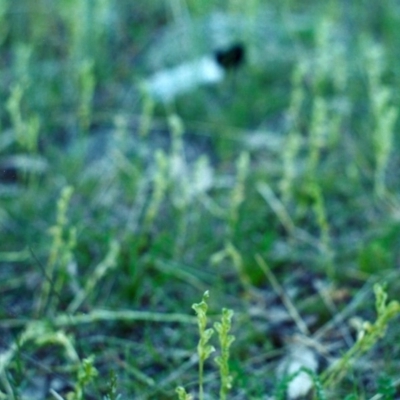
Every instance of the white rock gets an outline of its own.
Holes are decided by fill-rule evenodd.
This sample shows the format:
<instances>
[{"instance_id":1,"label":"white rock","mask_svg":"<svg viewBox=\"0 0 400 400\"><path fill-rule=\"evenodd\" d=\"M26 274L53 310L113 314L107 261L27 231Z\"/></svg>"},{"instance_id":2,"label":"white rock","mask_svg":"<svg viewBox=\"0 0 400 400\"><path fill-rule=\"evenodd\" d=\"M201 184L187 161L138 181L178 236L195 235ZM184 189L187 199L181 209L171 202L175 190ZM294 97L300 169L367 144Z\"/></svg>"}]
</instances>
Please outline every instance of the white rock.
<instances>
[{"instance_id":1,"label":"white rock","mask_svg":"<svg viewBox=\"0 0 400 400\"><path fill-rule=\"evenodd\" d=\"M318 366L318 361L315 352L309 348L301 344L295 344L291 346L290 345L288 353L279 364L277 372L279 379L281 379L287 376L294 374L304 367L316 373ZM313 386L313 382L310 376L305 372L300 372L295 378L291 380L288 386L287 395L289 399L295 399L307 395Z\"/></svg>"},{"instance_id":2,"label":"white rock","mask_svg":"<svg viewBox=\"0 0 400 400\"><path fill-rule=\"evenodd\" d=\"M225 74L223 68L211 57L204 57L197 60L183 64L174 68L162 70L149 78L145 83L145 87L151 97L157 100L168 102L180 94L188 92L201 85L208 84L214 84L222 80Z\"/></svg>"}]
</instances>

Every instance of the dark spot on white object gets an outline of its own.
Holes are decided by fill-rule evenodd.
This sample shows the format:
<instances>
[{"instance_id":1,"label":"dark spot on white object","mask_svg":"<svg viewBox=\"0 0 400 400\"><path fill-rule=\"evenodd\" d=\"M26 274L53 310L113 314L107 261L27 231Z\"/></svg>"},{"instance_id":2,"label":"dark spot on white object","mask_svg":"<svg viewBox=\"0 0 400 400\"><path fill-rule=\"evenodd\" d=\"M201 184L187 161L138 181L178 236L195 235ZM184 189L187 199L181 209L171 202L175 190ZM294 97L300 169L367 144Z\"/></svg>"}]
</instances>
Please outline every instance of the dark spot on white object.
<instances>
[{"instance_id":1,"label":"dark spot on white object","mask_svg":"<svg viewBox=\"0 0 400 400\"><path fill-rule=\"evenodd\" d=\"M227 70L236 68L240 66L245 60L245 49L243 45L239 43L236 43L224 49L219 49L214 52L217 63L225 69Z\"/></svg>"}]
</instances>

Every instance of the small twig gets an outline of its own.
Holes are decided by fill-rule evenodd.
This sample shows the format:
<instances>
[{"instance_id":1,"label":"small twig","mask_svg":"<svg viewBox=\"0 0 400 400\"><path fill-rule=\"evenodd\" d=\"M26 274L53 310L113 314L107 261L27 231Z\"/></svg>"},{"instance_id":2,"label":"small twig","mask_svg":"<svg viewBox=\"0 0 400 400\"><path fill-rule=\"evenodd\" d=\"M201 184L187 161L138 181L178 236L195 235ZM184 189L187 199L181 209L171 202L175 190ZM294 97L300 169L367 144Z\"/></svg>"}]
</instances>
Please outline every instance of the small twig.
<instances>
[{"instance_id":1,"label":"small twig","mask_svg":"<svg viewBox=\"0 0 400 400\"><path fill-rule=\"evenodd\" d=\"M84 324L102 321L114 321L118 320L125 321L137 321L160 322L171 322L195 324L197 322L195 317L184 315L186 314L175 314L159 313L143 311L122 310L118 311L100 310L95 310L87 314L77 315L61 315L53 319L53 324L58 327Z\"/></svg>"},{"instance_id":2,"label":"small twig","mask_svg":"<svg viewBox=\"0 0 400 400\"><path fill-rule=\"evenodd\" d=\"M261 269L265 274L272 286L276 293L278 294L290 315L293 320L302 334L308 336L310 333L307 326L301 317L291 300L286 294L284 290L277 280L272 272L266 263L258 253L255 257L258 264Z\"/></svg>"},{"instance_id":3,"label":"small twig","mask_svg":"<svg viewBox=\"0 0 400 400\"><path fill-rule=\"evenodd\" d=\"M45 318L36 320L26 319L10 319L0 321L0 326L15 327L19 327L24 326L29 323L48 323L58 328L63 327L80 325L98 322L117 321L126 321L131 322L136 321L159 322L173 322L187 324L196 324L196 317L174 313L169 314L165 313L159 313L144 311L122 310L117 311L103 310L93 310L92 312L85 314L72 315L64 314L59 315L47 320Z\"/></svg>"},{"instance_id":4,"label":"small twig","mask_svg":"<svg viewBox=\"0 0 400 400\"><path fill-rule=\"evenodd\" d=\"M49 391L54 397L57 400L64 400L64 398L59 395L55 390L51 388Z\"/></svg>"}]
</instances>

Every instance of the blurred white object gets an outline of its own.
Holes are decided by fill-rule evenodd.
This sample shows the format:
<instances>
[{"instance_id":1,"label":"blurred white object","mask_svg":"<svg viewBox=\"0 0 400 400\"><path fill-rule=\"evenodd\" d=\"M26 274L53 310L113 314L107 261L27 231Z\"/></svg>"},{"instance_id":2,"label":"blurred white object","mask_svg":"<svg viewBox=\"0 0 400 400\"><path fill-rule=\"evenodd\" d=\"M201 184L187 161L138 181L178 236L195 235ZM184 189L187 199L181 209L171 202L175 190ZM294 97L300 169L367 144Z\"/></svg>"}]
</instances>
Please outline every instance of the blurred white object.
<instances>
[{"instance_id":1,"label":"blurred white object","mask_svg":"<svg viewBox=\"0 0 400 400\"><path fill-rule=\"evenodd\" d=\"M295 344L290 347L288 353L279 364L277 374L280 379L295 374L303 367L313 372L316 372L318 367L318 363L316 355L314 351L302 344ZM300 372L295 378L291 380L288 386L287 393L288 399L296 399L301 397L307 395L313 386L312 378L305 372Z\"/></svg>"},{"instance_id":2,"label":"blurred white object","mask_svg":"<svg viewBox=\"0 0 400 400\"><path fill-rule=\"evenodd\" d=\"M150 96L156 101L169 102L182 93L186 93L202 85L209 84L214 84L224 79L225 71L222 64L217 62L218 52L228 50L232 45L241 44L245 50L246 64L259 67L278 68L296 59L299 49L299 43L293 40L297 33L309 28L315 22L298 15L291 15L289 24L284 23L279 13L272 7L250 7L241 12L232 12L228 13L216 11L199 18L181 18L163 29L143 56L143 63L146 70L152 74L146 77L145 86ZM243 54L238 52L239 62Z\"/></svg>"},{"instance_id":3,"label":"blurred white object","mask_svg":"<svg viewBox=\"0 0 400 400\"><path fill-rule=\"evenodd\" d=\"M166 69L156 73L145 81L145 88L151 97L157 100L168 102L178 95L188 92L199 86L206 84L214 84L221 81L224 77L225 73L224 69L211 57L204 56L204 57L194 61L186 63L170 69Z\"/></svg>"}]
</instances>

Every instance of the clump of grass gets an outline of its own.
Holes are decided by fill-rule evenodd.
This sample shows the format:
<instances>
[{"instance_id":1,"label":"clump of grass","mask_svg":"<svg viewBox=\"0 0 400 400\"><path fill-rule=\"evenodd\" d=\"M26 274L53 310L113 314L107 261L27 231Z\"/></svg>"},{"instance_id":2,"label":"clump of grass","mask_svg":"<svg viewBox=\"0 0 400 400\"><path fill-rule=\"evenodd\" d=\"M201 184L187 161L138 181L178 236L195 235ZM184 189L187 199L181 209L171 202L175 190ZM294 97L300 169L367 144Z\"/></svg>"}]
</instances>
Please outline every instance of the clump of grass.
<instances>
[{"instance_id":1,"label":"clump of grass","mask_svg":"<svg viewBox=\"0 0 400 400\"><path fill-rule=\"evenodd\" d=\"M91 123L92 119L93 99L95 91L96 79L94 73L94 64L92 60L85 59L81 64L78 71L78 84L80 96L79 101L78 112L80 129L83 134L87 132Z\"/></svg>"},{"instance_id":2,"label":"clump of grass","mask_svg":"<svg viewBox=\"0 0 400 400\"><path fill-rule=\"evenodd\" d=\"M385 336L389 322L390 322L400 314L400 303L394 300L387 302L388 295L383 286L379 284L375 284L374 289L376 300L376 305L377 319L372 323L367 321L363 323L356 342L353 347L341 356L339 360L330 367L322 376L322 380L325 387L328 387L338 383L346 374L352 364L368 351L381 339Z\"/></svg>"},{"instance_id":3,"label":"clump of grass","mask_svg":"<svg viewBox=\"0 0 400 400\"><path fill-rule=\"evenodd\" d=\"M287 138L285 141L285 147L281 154L283 162L282 175L279 186L282 199L287 206L294 196L293 192L295 179L297 174L298 162L297 157L301 147L301 141L300 122L303 103L305 99L305 95L304 80L306 72L306 67L304 63L299 62L295 67L291 79L291 92L290 103L287 112L287 122L289 126L288 131Z\"/></svg>"},{"instance_id":4,"label":"clump of grass","mask_svg":"<svg viewBox=\"0 0 400 400\"><path fill-rule=\"evenodd\" d=\"M168 165L168 158L163 150L157 150L155 154L156 168L153 179L153 185L154 187L152 193L146 212L144 219L144 229L149 230L154 222L157 215L160 209L162 203L165 197L169 182Z\"/></svg>"},{"instance_id":5,"label":"clump of grass","mask_svg":"<svg viewBox=\"0 0 400 400\"><path fill-rule=\"evenodd\" d=\"M40 321L34 321L28 324L7 351L3 353L0 359L0 376L7 377L7 370L14 359L16 359L29 344L33 344L37 348L45 347L47 345L58 345L64 350L67 360L74 365L79 364L79 357L75 348L72 337L64 332L63 330L54 330L46 322ZM7 385L10 391L13 388L9 385Z\"/></svg>"},{"instance_id":6,"label":"clump of grass","mask_svg":"<svg viewBox=\"0 0 400 400\"><path fill-rule=\"evenodd\" d=\"M90 355L90 357L83 359L78 368L75 390L67 395L67 400L84 400L84 391L87 386L94 381L94 378L98 376L98 372L94 366L94 357Z\"/></svg>"},{"instance_id":7,"label":"clump of grass","mask_svg":"<svg viewBox=\"0 0 400 400\"><path fill-rule=\"evenodd\" d=\"M206 301L209 297L209 293L205 292L203 296L203 300L199 303L195 304L192 306L196 313L198 322L199 332L200 339L198 344L197 349L199 360L199 399L202 400L204 399L204 390L203 386L204 376L204 363L215 350L213 346L209 345L208 343L212 336L215 331L211 328L207 328L207 312L208 306Z\"/></svg>"},{"instance_id":8,"label":"clump of grass","mask_svg":"<svg viewBox=\"0 0 400 400\"><path fill-rule=\"evenodd\" d=\"M41 290L37 306L37 311L38 315L42 315L46 313L54 314L56 311L60 293L70 274L69 268L74 257L73 252L76 245L76 228L69 225L67 213L73 190L72 186L68 186L63 189L60 197L57 203L57 208L56 223L50 229L50 233L52 240L48 261L44 271L45 277Z\"/></svg>"},{"instance_id":9,"label":"clump of grass","mask_svg":"<svg viewBox=\"0 0 400 400\"><path fill-rule=\"evenodd\" d=\"M36 154L38 150L38 146L40 126L40 122L37 115L33 115L28 118L23 117L24 114L22 102L26 91L27 83L20 83L12 85L9 98L6 104L6 107L13 125L14 135L16 141L19 146L21 151L27 151L25 152Z\"/></svg>"},{"instance_id":10,"label":"clump of grass","mask_svg":"<svg viewBox=\"0 0 400 400\"><path fill-rule=\"evenodd\" d=\"M240 155L236 163L237 175L235 180L235 184L232 190L231 197L231 202L229 208L229 212L228 217L231 234L235 232L237 225L239 217L239 211L240 207L245 200L246 186L246 180L250 171L250 158L248 153L243 152Z\"/></svg>"},{"instance_id":11,"label":"clump of grass","mask_svg":"<svg viewBox=\"0 0 400 400\"><path fill-rule=\"evenodd\" d=\"M230 347L233 342L236 338L234 336L229 334L231 327L231 320L233 316L233 311L223 308L222 313L221 322L216 322L214 325L214 329L218 334L220 347L221 351L221 355L215 358L215 361L219 367L220 379L221 379L220 392L219 396L220 400L226 400L228 392L232 389L232 376L230 375L229 364Z\"/></svg>"},{"instance_id":12,"label":"clump of grass","mask_svg":"<svg viewBox=\"0 0 400 400\"><path fill-rule=\"evenodd\" d=\"M192 400L193 398L193 396L187 393L183 387L177 387L176 391L178 395L178 399L181 400Z\"/></svg>"},{"instance_id":13,"label":"clump of grass","mask_svg":"<svg viewBox=\"0 0 400 400\"><path fill-rule=\"evenodd\" d=\"M143 137L147 137L149 132L150 132L154 111L155 103L153 99L148 94L145 89L142 92L143 99L142 104L143 102L143 108L141 114L140 124L139 129L139 136Z\"/></svg>"},{"instance_id":14,"label":"clump of grass","mask_svg":"<svg viewBox=\"0 0 400 400\"><path fill-rule=\"evenodd\" d=\"M115 372L116 371L111 371L107 390L107 394L105 395L104 400L117 400L121 399L121 395L119 393L118 395L117 384L117 376Z\"/></svg>"},{"instance_id":15,"label":"clump of grass","mask_svg":"<svg viewBox=\"0 0 400 400\"><path fill-rule=\"evenodd\" d=\"M200 338L198 343L197 350L199 362L198 376L199 382L198 399L204 400L204 363L216 349L208 343L216 330L218 334L221 354L214 359L219 368L219 374L221 383L220 385L219 400L226 400L228 392L232 387L232 377L229 368L229 358L230 346L236 338L229 334L231 327L231 320L233 316L233 311L223 308L222 313L221 322L216 322L213 328L207 328L207 314L208 306L207 301L210 292L206 291L201 302L193 304L192 307L196 312ZM187 393L183 387L178 387L176 390L178 394L179 400L189 400L193 397Z\"/></svg>"},{"instance_id":16,"label":"clump of grass","mask_svg":"<svg viewBox=\"0 0 400 400\"><path fill-rule=\"evenodd\" d=\"M386 172L393 146L393 140L398 111L393 99L394 95L390 87L383 83L383 76L385 72L385 55L382 47L377 44L366 43L363 45L369 48L365 50L366 58L366 68L368 76L369 92L373 121L372 140L375 158L374 190L377 196L383 196L386 192Z\"/></svg>"}]
</instances>

